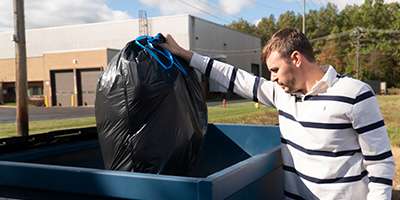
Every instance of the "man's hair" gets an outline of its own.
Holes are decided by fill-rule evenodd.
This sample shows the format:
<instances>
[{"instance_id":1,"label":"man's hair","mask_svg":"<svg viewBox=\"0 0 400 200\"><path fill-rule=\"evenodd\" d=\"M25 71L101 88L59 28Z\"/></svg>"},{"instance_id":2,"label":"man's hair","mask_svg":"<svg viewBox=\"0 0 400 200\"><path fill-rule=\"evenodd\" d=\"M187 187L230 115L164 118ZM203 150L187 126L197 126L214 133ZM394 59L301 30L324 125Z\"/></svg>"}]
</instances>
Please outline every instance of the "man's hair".
<instances>
[{"instance_id":1,"label":"man's hair","mask_svg":"<svg viewBox=\"0 0 400 200\"><path fill-rule=\"evenodd\" d=\"M274 50L280 53L283 59L289 61L291 55L294 51L298 51L303 56L310 62L316 62L314 55L312 46L310 42L307 38L302 32L295 28L283 28L275 33L269 41L267 42L262 51L260 59L263 64L266 64L266 60Z\"/></svg>"}]
</instances>

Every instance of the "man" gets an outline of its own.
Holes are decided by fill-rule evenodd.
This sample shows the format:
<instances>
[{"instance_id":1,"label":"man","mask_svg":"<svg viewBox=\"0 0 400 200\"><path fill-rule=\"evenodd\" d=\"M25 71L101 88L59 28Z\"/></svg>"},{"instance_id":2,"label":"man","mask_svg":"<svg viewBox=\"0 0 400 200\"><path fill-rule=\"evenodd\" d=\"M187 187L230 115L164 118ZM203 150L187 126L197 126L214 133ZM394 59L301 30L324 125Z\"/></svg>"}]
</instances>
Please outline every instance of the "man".
<instances>
[{"instance_id":1,"label":"man","mask_svg":"<svg viewBox=\"0 0 400 200\"><path fill-rule=\"evenodd\" d=\"M316 62L311 44L304 34L294 28L285 28L275 33L263 49L261 56L261 61L266 63L271 73L271 81L251 75L242 70L183 49L174 40L171 35L166 35L166 43L161 45L172 53L183 58L207 76L240 95L278 110L281 134L283 166L285 189L284 194L287 199L391 199L391 188L395 165L386 130L377 100L372 90L367 84L349 77L338 74L331 65L319 67Z\"/></svg>"}]
</instances>

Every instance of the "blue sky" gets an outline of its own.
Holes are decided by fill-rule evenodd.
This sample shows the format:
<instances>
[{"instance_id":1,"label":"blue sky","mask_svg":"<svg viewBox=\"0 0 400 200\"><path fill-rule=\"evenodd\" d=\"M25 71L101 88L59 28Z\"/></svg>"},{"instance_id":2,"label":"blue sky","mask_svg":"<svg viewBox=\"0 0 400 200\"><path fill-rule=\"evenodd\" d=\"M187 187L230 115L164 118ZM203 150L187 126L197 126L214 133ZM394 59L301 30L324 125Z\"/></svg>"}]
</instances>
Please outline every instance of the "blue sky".
<instances>
[{"instance_id":1,"label":"blue sky","mask_svg":"<svg viewBox=\"0 0 400 200\"><path fill-rule=\"evenodd\" d=\"M228 24L241 18L252 23L256 22L263 17L269 17L272 13L277 20L279 15L289 10L302 14L303 10L303 0L198 0L25 0L25 21L27 29L41 28L70 25L122 20L133 19L137 19L139 14L139 10L145 10L148 18L180 14L190 14L218 24ZM13 21L13 0L0 0L0 32L12 32L14 28ZM306 0L306 14L310 10L318 10L329 2L333 2L340 10L344 8L346 4L362 4L365 0ZM384 0L388 3L396 0Z\"/></svg>"}]
</instances>

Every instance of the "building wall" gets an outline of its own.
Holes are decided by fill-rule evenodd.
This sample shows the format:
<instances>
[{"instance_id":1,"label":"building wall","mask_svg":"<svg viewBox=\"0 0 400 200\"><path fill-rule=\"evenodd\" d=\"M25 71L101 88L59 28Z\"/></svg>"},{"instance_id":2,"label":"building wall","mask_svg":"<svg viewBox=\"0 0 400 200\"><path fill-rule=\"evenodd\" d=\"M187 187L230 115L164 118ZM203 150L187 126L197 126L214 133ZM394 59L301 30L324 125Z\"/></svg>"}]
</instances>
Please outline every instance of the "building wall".
<instances>
[{"instance_id":1,"label":"building wall","mask_svg":"<svg viewBox=\"0 0 400 200\"><path fill-rule=\"evenodd\" d=\"M130 20L87 24L68 26L26 30L26 39L27 57L41 57L46 52L54 52L100 48L121 49L130 41L133 40L139 36L139 19ZM189 47L188 37L188 21L189 15L177 15L173 16L150 18L148 20L148 35L154 36L158 33L171 33L183 47ZM11 59L15 58L15 45L10 39L12 32L0 33L0 59Z\"/></svg>"},{"instance_id":2,"label":"building wall","mask_svg":"<svg viewBox=\"0 0 400 200\"><path fill-rule=\"evenodd\" d=\"M259 59L261 52L261 39L255 36L238 31L234 29L194 17L190 17L189 21L190 39L190 49L202 55L208 56L214 59L227 63L251 73L258 75L262 75L261 65ZM232 92L227 93L227 90L215 82L203 76L200 75L202 80L201 84L203 92L206 98L219 98L234 97ZM254 71L252 70L252 66L258 66L258 70Z\"/></svg>"},{"instance_id":3,"label":"building wall","mask_svg":"<svg viewBox=\"0 0 400 200\"><path fill-rule=\"evenodd\" d=\"M226 62L251 73L251 64L260 64L259 58L261 53L261 39L255 36L248 34L223 26L197 18L191 17L191 24L193 32L191 34L192 39L191 42L191 49L198 53L203 55L216 56L221 55L226 56ZM259 74L262 74L260 69Z\"/></svg>"},{"instance_id":4,"label":"building wall","mask_svg":"<svg viewBox=\"0 0 400 200\"><path fill-rule=\"evenodd\" d=\"M77 78L76 69L89 69L98 68L103 69L107 67L108 61L108 53L107 49L97 49L99 50L77 51L66 52L54 53L45 53L43 58L44 62L43 68L45 72L44 83L44 92L46 96L48 96L50 106L51 105L55 105L55 102L53 102L53 97L55 91L51 89L53 80L52 81L50 75L52 71L68 70L72 70L74 74L74 93L75 105L79 104L78 103L78 87L79 83Z\"/></svg>"}]
</instances>

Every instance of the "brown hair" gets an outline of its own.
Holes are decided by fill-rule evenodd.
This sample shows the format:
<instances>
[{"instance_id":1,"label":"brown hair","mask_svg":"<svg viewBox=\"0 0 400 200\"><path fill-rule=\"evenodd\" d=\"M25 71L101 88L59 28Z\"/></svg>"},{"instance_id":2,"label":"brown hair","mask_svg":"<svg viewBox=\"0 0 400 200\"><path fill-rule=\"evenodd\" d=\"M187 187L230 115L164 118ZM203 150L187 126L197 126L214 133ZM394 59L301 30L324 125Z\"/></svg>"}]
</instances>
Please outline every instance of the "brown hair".
<instances>
[{"instance_id":1,"label":"brown hair","mask_svg":"<svg viewBox=\"0 0 400 200\"><path fill-rule=\"evenodd\" d=\"M266 44L263 49L261 54L260 59L262 63L266 64L266 60L273 51L278 51L284 59L288 61L291 55L294 51L298 51L302 55L310 62L316 62L314 55L312 46L310 42L304 34L295 28L283 28L274 34L270 40Z\"/></svg>"}]
</instances>

